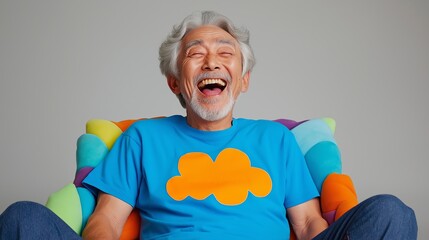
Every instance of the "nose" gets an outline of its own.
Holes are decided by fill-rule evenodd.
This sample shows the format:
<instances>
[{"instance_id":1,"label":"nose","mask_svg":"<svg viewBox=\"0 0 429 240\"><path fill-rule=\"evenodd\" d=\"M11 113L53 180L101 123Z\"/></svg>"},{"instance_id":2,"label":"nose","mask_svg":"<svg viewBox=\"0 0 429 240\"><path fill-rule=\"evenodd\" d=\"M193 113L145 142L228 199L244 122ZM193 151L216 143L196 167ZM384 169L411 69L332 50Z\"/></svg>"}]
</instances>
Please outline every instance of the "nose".
<instances>
[{"instance_id":1,"label":"nose","mask_svg":"<svg viewBox=\"0 0 429 240\"><path fill-rule=\"evenodd\" d=\"M208 54L205 58L204 63L202 67L202 70L211 71L215 70L219 70L220 69L220 65L218 61L217 60L216 56L212 54Z\"/></svg>"}]
</instances>

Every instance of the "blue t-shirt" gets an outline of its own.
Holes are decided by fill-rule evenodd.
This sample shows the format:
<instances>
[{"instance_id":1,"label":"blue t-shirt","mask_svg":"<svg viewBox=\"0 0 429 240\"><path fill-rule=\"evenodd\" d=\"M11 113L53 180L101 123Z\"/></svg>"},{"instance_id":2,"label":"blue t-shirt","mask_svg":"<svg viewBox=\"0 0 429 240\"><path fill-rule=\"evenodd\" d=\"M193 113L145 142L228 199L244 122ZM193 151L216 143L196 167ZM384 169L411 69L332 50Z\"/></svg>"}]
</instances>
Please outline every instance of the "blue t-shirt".
<instances>
[{"instance_id":1,"label":"blue t-shirt","mask_svg":"<svg viewBox=\"0 0 429 240\"><path fill-rule=\"evenodd\" d=\"M141 235L143 239L259 239L268 237L276 239L288 239L290 233L285 209L300 204L318 196L318 192L312 180L302 154L291 132L281 124L266 120L233 119L232 127L219 131L201 131L188 126L185 116L172 116L167 118L138 121L120 136L104 161L91 172L83 183L92 190L97 189L112 195L139 209L142 220Z\"/></svg>"}]
</instances>

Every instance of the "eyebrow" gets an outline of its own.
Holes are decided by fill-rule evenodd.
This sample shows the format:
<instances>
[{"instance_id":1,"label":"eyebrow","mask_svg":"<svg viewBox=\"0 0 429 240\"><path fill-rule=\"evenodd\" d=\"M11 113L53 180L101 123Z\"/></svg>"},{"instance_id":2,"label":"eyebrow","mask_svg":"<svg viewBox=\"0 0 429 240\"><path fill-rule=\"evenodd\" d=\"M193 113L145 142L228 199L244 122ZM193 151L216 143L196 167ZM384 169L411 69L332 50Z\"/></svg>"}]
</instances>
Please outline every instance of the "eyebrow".
<instances>
[{"instance_id":1,"label":"eyebrow","mask_svg":"<svg viewBox=\"0 0 429 240\"><path fill-rule=\"evenodd\" d=\"M233 43L231 40L225 39L220 39L216 41L218 42L216 43L230 45L234 47L235 47L234 41Z\"/></svg>"},{"instance_id":2,"label":"eyebrow","mask_svg":"<svg viewBox=\"0 0 429 240\"><path fill-rule=\"evenodd\" d=\"M203 43L203 41L201 40L193 40L191 41L187 43L186 43L185 47L185 51L186 51L190 48L197 45L202 45Z\"/></svg>"},{"instance_id":3,"label":"eyebrow","mask_svg":"<svg viewBox=\"0 0 429 240\"><path fill-rule=\"evenodd\" d=\"M204 41L200 39L196 39L189 42L185 45L185 52L190 48L197 45L203 45ZM230 40L226 39L219 39L215 41L217 42L215 43L220 44L224 44L229 45L233 47L235 47L235 43Z\"/></svg>"}]
</instances>

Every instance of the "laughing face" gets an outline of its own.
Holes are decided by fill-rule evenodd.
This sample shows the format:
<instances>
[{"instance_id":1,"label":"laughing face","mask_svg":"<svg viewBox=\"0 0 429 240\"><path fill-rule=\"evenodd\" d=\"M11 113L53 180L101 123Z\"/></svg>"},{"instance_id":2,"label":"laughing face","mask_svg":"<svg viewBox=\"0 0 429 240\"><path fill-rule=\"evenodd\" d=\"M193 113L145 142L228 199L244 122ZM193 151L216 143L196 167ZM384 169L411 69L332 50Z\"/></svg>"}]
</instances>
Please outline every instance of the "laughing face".
<instances>
[{"instance_id":1,"label":"laughing face","mask_svg":"<svg viewBox=\"0 0 429 240\"><path fill-rule=\"evenodd\" d=\"M226 128L231 125L232 111L235 101L240 93L246 91L248 87L249 73L242 75L242 56L238 42L228 33L217 26L207 25L195 29L186 34L182 41L181 49L178 60L179 74L179 79L172 77L168 77L168 83L172 91L176 94L181 94L186 102L187 116L190 125L197 128L205 128L201 125L208 124L218 123L218 128Z\"/></svg>"}]
</instances>

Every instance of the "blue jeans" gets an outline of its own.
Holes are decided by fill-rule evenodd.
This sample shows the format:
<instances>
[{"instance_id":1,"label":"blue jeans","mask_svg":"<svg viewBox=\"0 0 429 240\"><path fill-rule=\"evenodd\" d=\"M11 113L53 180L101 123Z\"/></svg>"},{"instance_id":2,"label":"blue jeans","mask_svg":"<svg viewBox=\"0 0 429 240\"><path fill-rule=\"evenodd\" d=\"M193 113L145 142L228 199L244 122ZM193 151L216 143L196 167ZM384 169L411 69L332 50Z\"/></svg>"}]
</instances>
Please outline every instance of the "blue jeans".
<instances>
[{"instance_id":1,"label":"blue jeans","mask_svg":"<svg viewBox=\"0 0 429 240\"><path fill-rule=\"evenodd\" d=\"M11 205L0 215L0 240L12 240L16 239L29 240L43 239L50 240L68 240L81 239L81 237L54 213L49 209L42 205L37 203L24 201L22 202L18 202Z\"/></svg>"},{"instance_id":2,"label":"blue jeans","mask_svg":"<svg viewBox=\"0 0 429 240\"><path fill-rule=\"evenodd\" d=\"M346 240L363 239L385 239L412 240L417 239L417 224L416 217L413 210L407 206L400 200L396 197L391 195L378 195L368 199L351 209L331 225L324 231L314 238L315 240L348 239Z\"/></svg>"},{"instance_id":3,"label":"blue jeans","mask_svg":"<svg viewBox=\"0 0 429 240\"><path fill-rule=\"evenodd\" d=\"M315 238L316 240L327 239L331 240L356 239L393 239L408 240L417 239L417 222L413 210L408 207L396 197L389 195L378 195L364 201L348 212ZM6 239L8 240L19 239L82 239L73 230L51 211L42 205L31 202L17 202L9 207L0 217L0 240ZM277 238L267 234L267 239Z\"/></svg>"}]
</instances>

